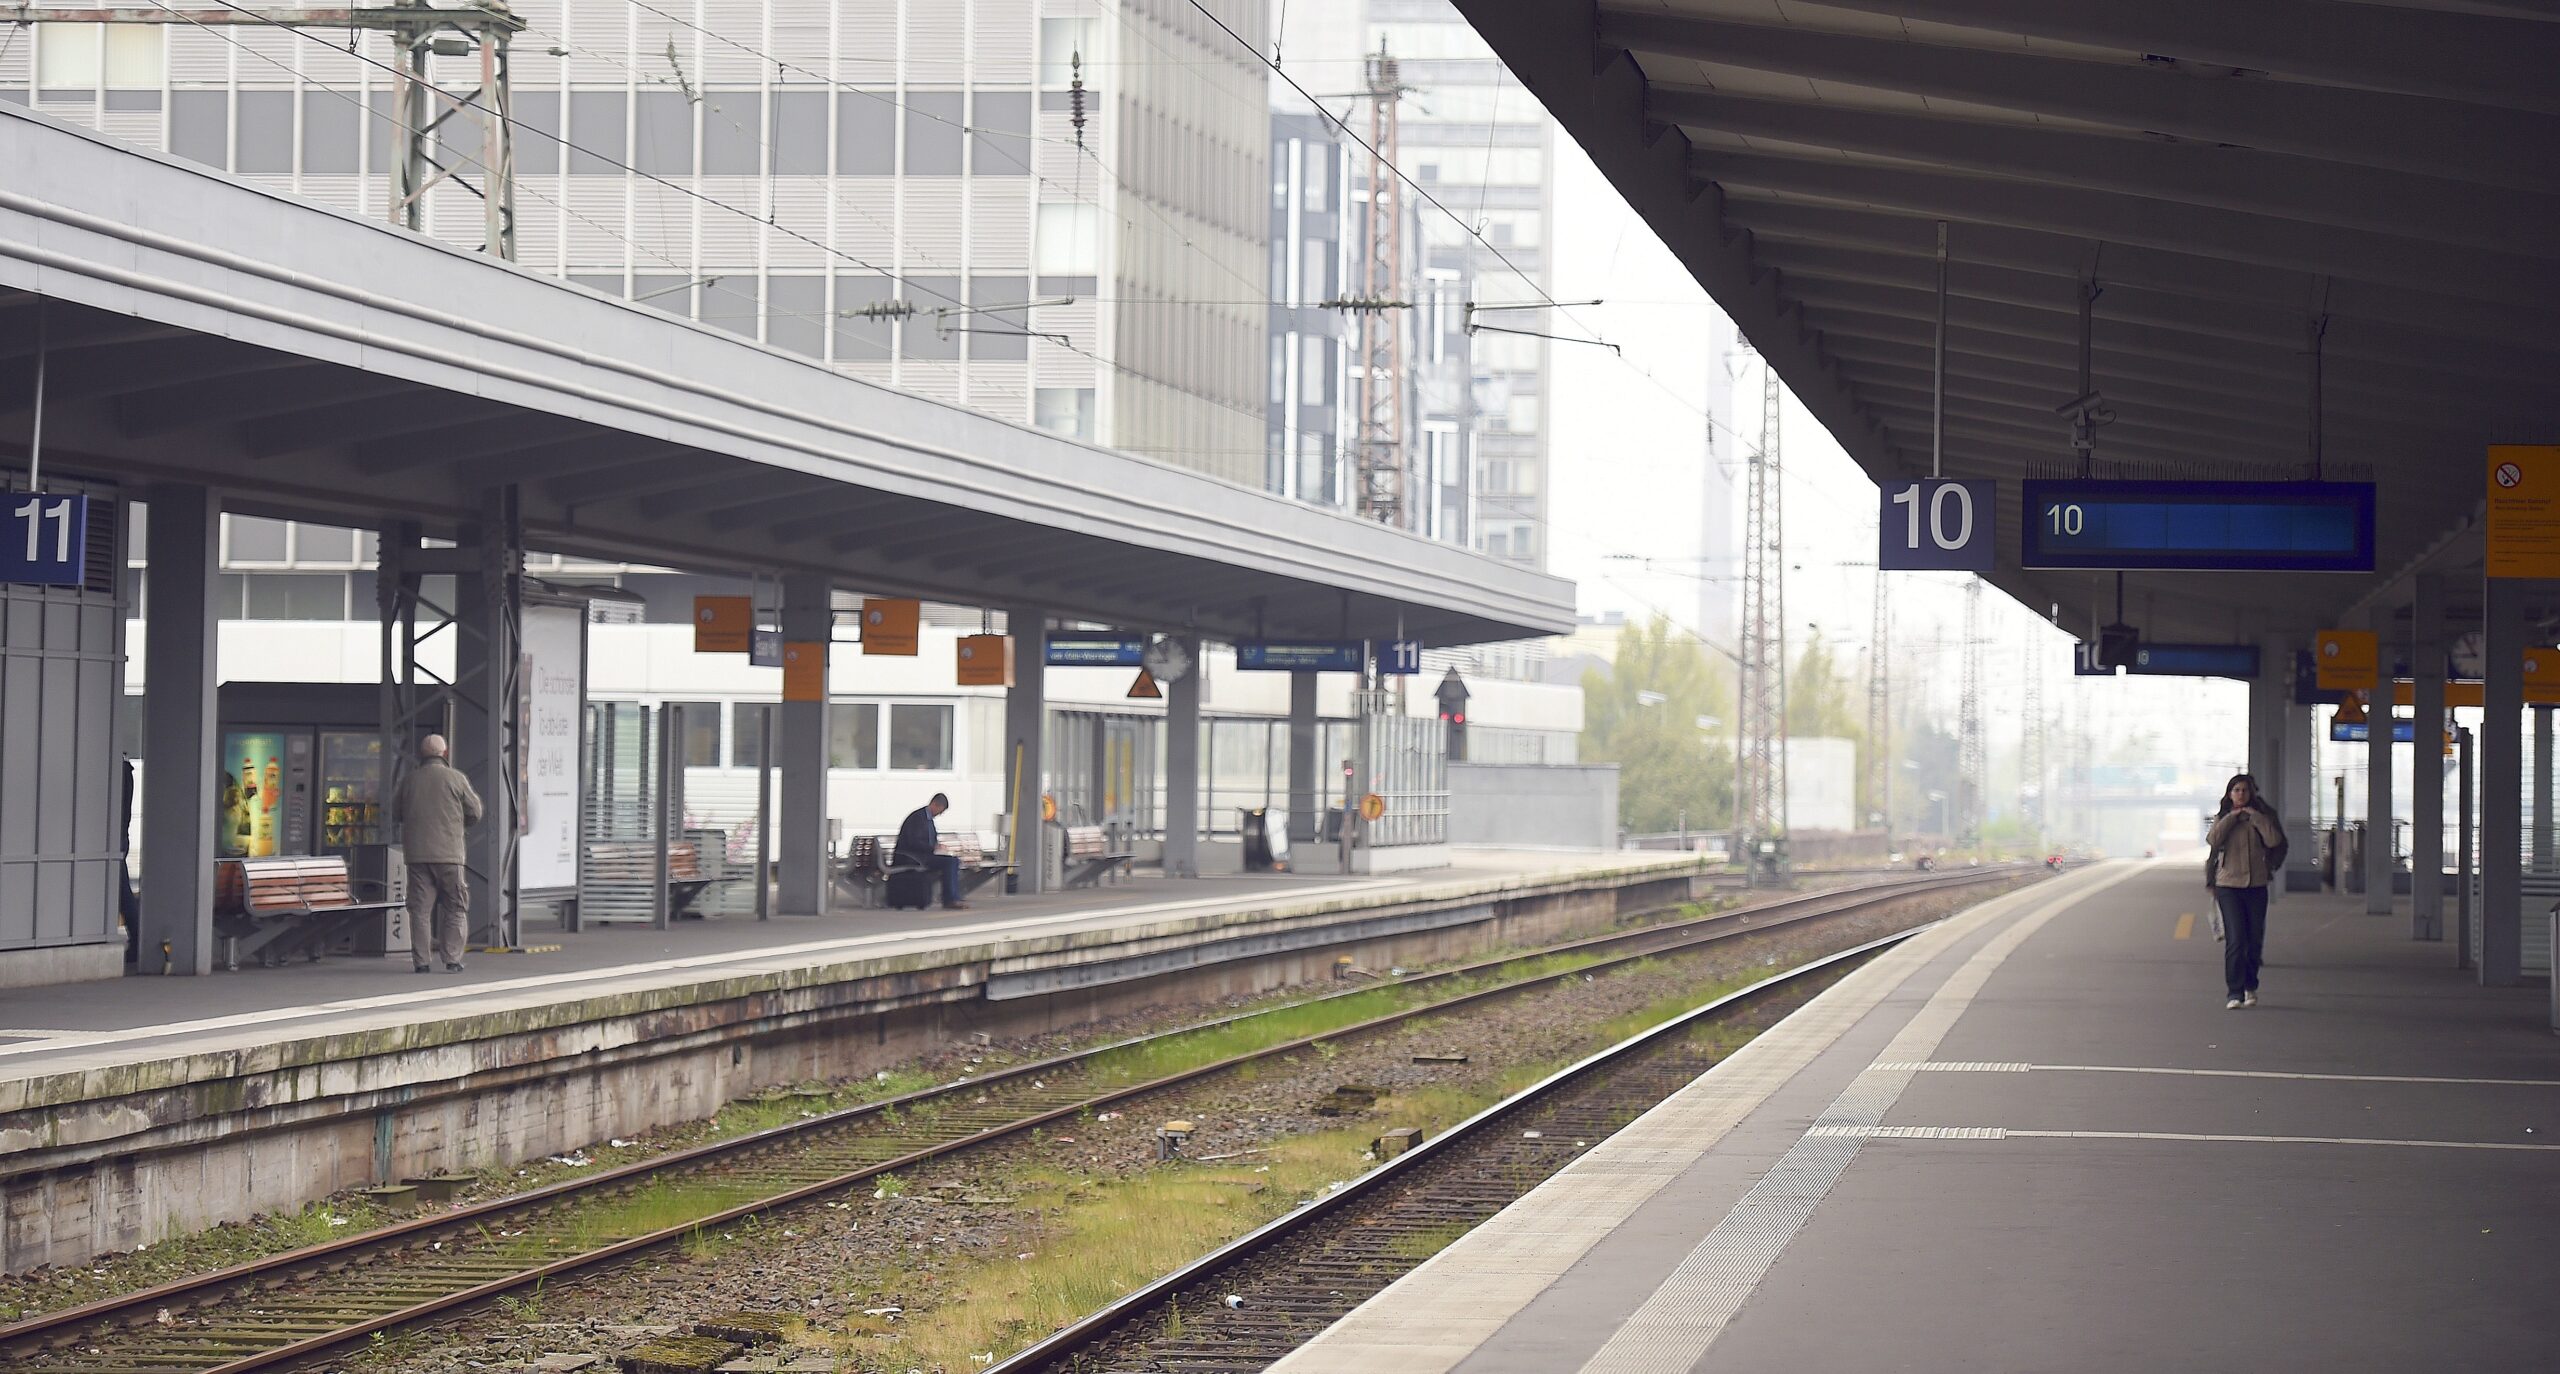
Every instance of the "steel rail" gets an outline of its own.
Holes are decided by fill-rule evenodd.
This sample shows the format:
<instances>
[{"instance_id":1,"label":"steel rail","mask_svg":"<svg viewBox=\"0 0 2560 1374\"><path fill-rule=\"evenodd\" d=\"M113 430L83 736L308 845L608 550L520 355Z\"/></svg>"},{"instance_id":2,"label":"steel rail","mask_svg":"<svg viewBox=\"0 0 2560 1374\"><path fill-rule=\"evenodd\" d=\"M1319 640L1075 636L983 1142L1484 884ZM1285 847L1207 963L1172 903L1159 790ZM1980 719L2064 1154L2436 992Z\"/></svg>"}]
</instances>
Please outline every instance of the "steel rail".
<instances>
[{"instance_id":1,"label":"steel rail","mask_svg":"<svg viewBox=\"0 0 2560 1374\"><path fill-rule=\"evenodd\" d=\"M1332 1222L1424 1168L1484 1140L1498 1123L1598 1074L1627 1065L1642 1052L1702 1022L1800 985L1812 976L1864 958L1918 934L1926 925L1880 938L1773 975L1607 1047L1478 1112L1441 1133L1253 1231L1129 1293L1113 1303L990 1366L986 1374L1033 1374L1082 1355L1177 1295L1321 1223Z\"/></svg>"},{"instance_id":2,"label":"steel rail","mask_svg":"<svg viewBox=\"0 0 2560 1374\"><path fill-rule=\"evenodd\" d=\"M1291 1005L1312 1006L1385 988L1420 988L1492 974L1521 962L1614 948L1625 952L1555 973L1503 982L1075 1100L933 1143L820 1180L759 1197L683 1223L544 1262L292 1342L202 1365L203 1374L241 1374L297 1361L373 1333L412 1324L531 1284L681 1240L691 1233L839 1190L897 1170L1255 1062L1297 1053L1319 1043L1361 1036L1419 1017L1523 992L1642 959L1699 948L1734 936L1867 909L1883 901L2018 877L2027 867L2007 864L1804 894L1759 906L1603 934L1441 970L1371 983ZM1119 1050L1251 1020L1267 1008L1128 1038L870 1102L469 1206L384 1227L0 1326L0 1358L10 1367L73 1343L79 1333L151 1324L162 1310L193 1311L241 1289L273 1289L291 1274L343 1269L371 1252L409 1249L440 1235L471 1234L494 1224L657 1179L699 1173L707 1166L772 1152L906 1109L962 1099L963 1095L1077 1069Z\"/></svg>"}]
</instances>

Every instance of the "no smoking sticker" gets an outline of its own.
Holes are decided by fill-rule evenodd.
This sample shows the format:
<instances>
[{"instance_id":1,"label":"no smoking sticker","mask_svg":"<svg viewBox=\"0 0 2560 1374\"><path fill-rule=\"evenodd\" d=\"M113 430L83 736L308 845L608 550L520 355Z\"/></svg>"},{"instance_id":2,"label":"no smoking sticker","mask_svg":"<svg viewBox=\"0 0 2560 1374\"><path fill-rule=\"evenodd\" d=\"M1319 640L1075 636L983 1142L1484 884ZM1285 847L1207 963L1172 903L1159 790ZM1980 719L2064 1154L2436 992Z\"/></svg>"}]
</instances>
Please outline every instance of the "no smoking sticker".
<instances>
[{"instance_id":1,"label":"no smoking sticker","mask_svg":"<svg viewBox=\"0 0 2560 1374\"><path fill-rule=\"evenodd\" d=\"M2486 575L2495 579L2560 579L2560 445L2492 446L2487 450Z\"/></svg>"}]
</instances>

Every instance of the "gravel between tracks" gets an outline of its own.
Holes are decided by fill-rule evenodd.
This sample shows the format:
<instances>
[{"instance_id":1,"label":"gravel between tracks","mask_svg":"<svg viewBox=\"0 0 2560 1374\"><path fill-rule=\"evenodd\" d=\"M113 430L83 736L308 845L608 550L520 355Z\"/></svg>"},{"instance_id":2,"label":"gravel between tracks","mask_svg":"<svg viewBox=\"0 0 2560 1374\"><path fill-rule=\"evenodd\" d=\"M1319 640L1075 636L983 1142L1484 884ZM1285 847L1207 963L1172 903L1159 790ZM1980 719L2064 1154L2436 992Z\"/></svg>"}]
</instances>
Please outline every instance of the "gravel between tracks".
<instances>
[{"instance_id":1,"label":"gravel between tracks","mask_svg":"<svg viewBox=\"0 0 2560 1374\"><path fill-rule=\"evenodd\" d=\"M1869 912L1804 928L1758 931L1710 947L1381 1034L1172 1090L1129 1106L1117 1119L1078 1123L1029 1139L996 1143L902 1177L896 1196L859 1195L809 1203L728 1228L695 1244L483 1310L442 1326L391 1338L328 1366L354 1374L481 1374L485 1371L566 1367L562 1357L595 1356L598 1371L652 1328L673 1328L742 1308L797 1313L821 1331L929 1323L964 1272L1036 1253L1046 1232L1042 1218L1009 1207L1000 1180L1028 1165L1123 1178L1156 1167L1155 1129L1164 1119L1187 1118L1199 1126L1185 1152L1194 1159L1249 1151L1279 1139L1355 1124L1394 1125L1394 1120L1320 1116L1313 1108L1339 1085L1358 1083L1393 1092L1427 1088L1490 1096L1521 1066L1560 1063L1595 1049L1595 1027L1698 986L1846 948L1936 918L1995 894L1989 889L1918 895ZM936 1060L935 1071L964 1072L972 1060L1016 1062L1094 1038L1086 1027L1034 1041L953 1047ZM836 1366L849 1374L960 1374L955 1370L859 1354ZM1205 1008L1194 1006L1128 1020L1199 1020ZM1467 1063L1413 1063L1418 1053L1467 1054Z\"/></svg>"}]
</instances>

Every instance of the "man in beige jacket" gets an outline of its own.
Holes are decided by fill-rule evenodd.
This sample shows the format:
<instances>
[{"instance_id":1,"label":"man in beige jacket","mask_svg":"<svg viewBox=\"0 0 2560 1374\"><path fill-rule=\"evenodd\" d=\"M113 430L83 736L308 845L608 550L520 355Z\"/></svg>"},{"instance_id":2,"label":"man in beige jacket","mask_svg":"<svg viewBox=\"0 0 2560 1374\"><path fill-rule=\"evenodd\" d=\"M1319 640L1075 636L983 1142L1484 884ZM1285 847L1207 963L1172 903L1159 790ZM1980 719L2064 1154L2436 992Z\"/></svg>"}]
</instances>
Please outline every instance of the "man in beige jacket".
<instances>
[{"instance_id":1,"label":"man in beige jacket","mask_svg":"<svg viewBox=\"0 0 2560 1374\"><path fill-rule=\"evenodd\" d=\"M461 972L470 897L465 870L465 831L483 818L483 804L466 777L448 763L446 739L431 733L420 742L420 762L404 781L394 804L401 830L407 874L413 964L417 973L431 972L430 952L450 972Z\"/></svg>"}]
</instances>

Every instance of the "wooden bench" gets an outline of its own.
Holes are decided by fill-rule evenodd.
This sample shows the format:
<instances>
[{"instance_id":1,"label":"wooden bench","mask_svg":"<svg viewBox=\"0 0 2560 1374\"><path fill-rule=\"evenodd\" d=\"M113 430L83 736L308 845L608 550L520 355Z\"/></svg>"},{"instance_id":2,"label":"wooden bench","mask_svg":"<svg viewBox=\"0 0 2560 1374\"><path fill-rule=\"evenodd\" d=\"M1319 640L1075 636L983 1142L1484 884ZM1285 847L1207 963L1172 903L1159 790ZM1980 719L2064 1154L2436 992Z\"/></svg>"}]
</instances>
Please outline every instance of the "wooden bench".
<instances>
[{"instance_id":1,"label":"wooden bench","mask_svg":"<svg viewBox=\"0 0 2560 1374\"><path fill-rule=\"evenodd\" d=\"M1100 826L1071 826L1065 828L1063 847L1063 883L1068 888L1098 884L1106 877L1127 878L1135 855L1113 845L1106 829Z\"/></svg>"},{"instance_id":2,"label":"wooden bench","mask_svg":"<svg viewBox=\"0 0 2560 1374\"><path fill-rule=\"evenodd\" d=\"M282 964L298 953L315 962L339 926L359 917L376 916L403 906L386 891L360 893L343 856L228 859L216 861L215 927L224 944L226 970L236 970L244 953L267 967Z\"/></svg>"},{"instance_id":3,"label":"wooden bench","mask_svg":"<svg viewBox=\"0 0 2560 1374\"><path fill-rule=\"evenodd\" d=\"M641 842L596 841L587 843L584 858L580 920L652 920L651 895L654 888L658 848ZM698 845L691 841L675 841L666 846L668 879L668 913L671 919L681 916L712 882L702 866Z\"/></svg>"},{"instance_id":4,"label":"wooden bench","mask_svg":"<svg viewBox=\"0 0 2560 1374\"><path fill-rule=\"evenodd\" d=\"M862 835L853 838L842 873L864 906L877 907L885 903L888 880L892 873L920 870L922 865L898 862L895 857L895 835ZM960 892L964 898L980 886L1012 870L1013 864L988 858L977 834L956 830L940 836L936 853L957 858L960 863Z\"/></svg>"}]
</instances>

